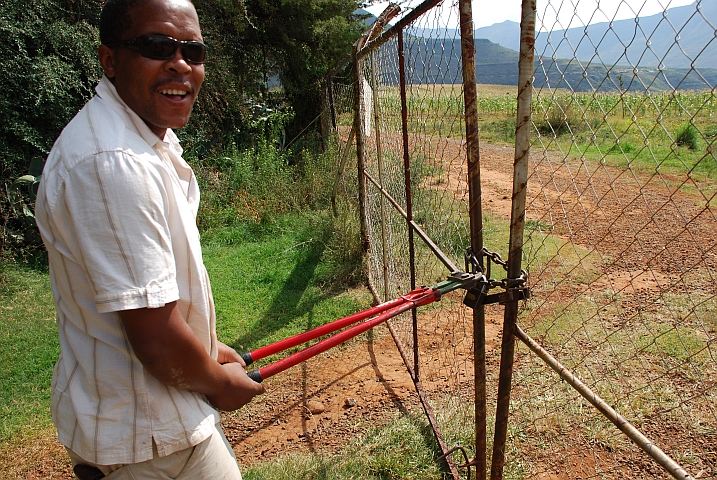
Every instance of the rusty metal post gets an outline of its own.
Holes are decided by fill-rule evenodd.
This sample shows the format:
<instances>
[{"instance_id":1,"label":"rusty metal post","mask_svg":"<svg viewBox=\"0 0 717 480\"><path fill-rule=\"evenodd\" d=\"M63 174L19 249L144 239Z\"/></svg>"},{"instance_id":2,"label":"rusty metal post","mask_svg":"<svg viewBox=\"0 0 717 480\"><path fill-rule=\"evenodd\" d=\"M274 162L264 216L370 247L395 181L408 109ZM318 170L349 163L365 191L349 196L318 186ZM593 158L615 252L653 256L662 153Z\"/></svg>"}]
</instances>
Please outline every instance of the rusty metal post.
<instances>
[{"instance_id":1,"label":"rusty metal post","mask_svg":"<svg viewBox=\"0 0 717 480\"><path fill-rule=\"evenodd\" d=\"M534 68L534 54L536 11L536 0L523 0L522 5L517 114L516 123L516 136L509 250L507 275L510 280L520 278L525 220L530 143L532 84ZM505 306L499 382L491 472L491 480L501 480L503 476L503 469L505 462L505 452L515 349L515 329L518 312L518 299L507 301ZM509 285L508 288L519 286Z\"/></svg>"},{"instance_id":2,"label":"rusty metal post","mask_svg":"<svg viewBox=\"0 0 717 480\"><path fill-rule=\"evenodd\" d=\"M408 113L406 83L405 60L404 39L403 30L398 30L398 37L399 78L400 84L402 130L404 170L404 177L406 204L406 217L408 229L409 260L411 289L416 288L415 254L415 243L414 230L412 227L413 216L412 215L412 198L409 145L408 122ZM420 380L419 357L418 327L417 314L415 308L412 313L413 355L413 362L414 366L413 375L416 382Z\"/></svg>"},{"instance_id":3,"label":"rusty metal post","mask_svg":"<svg viewBox=\"0 0 717 480\"><path fill-rule=\"evenodd\" d=\"M371 79L375 134L377 153L378 173L379 183L384 186L383 163L379 107L378 88L376 73L375 50L371 50L370 55ZM384 296L383 301L387 301L391 298L389 290L389 269L387 231L387 223L385 203L385 199L381 195L380 200L381 227L382 255L384 290Z\"/></svg>"},{"instance_id":4,"label":"rusty metal post","mask_svg":"<svg viewBox=\"0 0 717 480\"><path fill-rule=\"evenodd\" d=\"M363 104L363 71L359 54L362 43L358 41L354 48L354 74L355 78L354 95L354 127L356 138L356 148L358 176L357 175L358 187L360 226L360 232L364 251L368 252L370 248L370 242L368 230L367 211L366 179L364 174L365 168L365 145L363 113L362 102Z\"/></svg>"},{"instance_id":5,"label":"rusty metal post","mask_svg":"<svg viewBox=\"0 0 717 480\"><path fill-rule=\"evenodd\" d=\"M468 167L469 209L471 240L471 247L476 254L483 250L483 235L480 170L479 132L477 108L477 96L475 62L475 45L473 33L472 8L470 0L459 0L462 63L463 67L463 87L466 129L466 143ZM486 445L486 412L485 313L483 305L479 305L473 312L474 346L474 401L475 417L474 421L475 433L475 457L470 463L476 467L476 479L485 480L487 474ZM479 257L480 265L483 269L482 257Z\"/></svg>"}]
</instances>

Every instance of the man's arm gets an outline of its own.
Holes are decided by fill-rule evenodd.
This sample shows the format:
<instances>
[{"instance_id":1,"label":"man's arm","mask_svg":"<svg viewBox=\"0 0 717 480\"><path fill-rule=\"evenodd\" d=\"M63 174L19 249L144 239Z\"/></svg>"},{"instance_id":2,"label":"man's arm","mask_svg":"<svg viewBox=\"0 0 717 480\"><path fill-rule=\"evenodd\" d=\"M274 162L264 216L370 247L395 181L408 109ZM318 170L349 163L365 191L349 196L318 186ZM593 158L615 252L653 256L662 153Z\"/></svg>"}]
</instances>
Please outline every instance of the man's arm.
<instances>
[{"instance_id":1,"label":"man's arm","mask_svg":"<svg viewBox=\"0 0 717 480\"><path fill-rule=\"evenodd\" d=\"M119 314L134 352L150 374L166 385L203 393L216 408L228 411L235 410L248 403L255 396L264 392L263 386L250 379L238 354L228 347L221 345L219 361L212 359L184 320L175 301L160 308L145 308L121 311Z\"/></svg>"}]
</instances>

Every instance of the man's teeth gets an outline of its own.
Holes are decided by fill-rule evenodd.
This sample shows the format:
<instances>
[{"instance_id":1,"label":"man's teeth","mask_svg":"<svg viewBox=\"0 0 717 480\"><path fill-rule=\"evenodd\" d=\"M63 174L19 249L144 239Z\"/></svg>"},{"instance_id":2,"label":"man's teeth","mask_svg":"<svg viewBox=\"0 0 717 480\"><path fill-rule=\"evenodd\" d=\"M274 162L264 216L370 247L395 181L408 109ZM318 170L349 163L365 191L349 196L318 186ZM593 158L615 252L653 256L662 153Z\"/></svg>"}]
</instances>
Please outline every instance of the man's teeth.
<instances>
[{"instance_id":1,"label":"man's teeth","mask_svg":"<svg viewBox=\"0 0 717 480\"><path fill-rule=\"evenodd\" d=\"M166 90L162 90L159 92L165 95L178 95L183 96L187 94L187 91L181 90L173 90L175 89L170 90L164 89Z\"/></svg>"}]
</instances>

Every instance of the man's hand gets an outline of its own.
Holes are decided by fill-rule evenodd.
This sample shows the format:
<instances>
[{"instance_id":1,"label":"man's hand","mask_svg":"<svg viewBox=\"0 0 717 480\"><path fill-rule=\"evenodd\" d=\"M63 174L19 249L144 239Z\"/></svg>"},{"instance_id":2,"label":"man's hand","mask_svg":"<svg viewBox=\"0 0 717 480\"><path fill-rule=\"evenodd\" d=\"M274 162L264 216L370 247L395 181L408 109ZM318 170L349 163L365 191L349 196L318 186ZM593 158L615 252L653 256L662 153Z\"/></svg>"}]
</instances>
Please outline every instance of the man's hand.
<instances>
[{"instance_id":1,"label":"man's hand","mask_svg":"<svg viewBox=\"0 0 717 480\"><path fill-rule=\"evenodd\" d=\"M218 357L217 361L221 364L232 363L236 362L241 364L242 366L246 368L246 365L242 357L232 348L221 342L217 342L218 344Z\"/></svg>"},{"instance_id":2,"label":"man's hand","mask_svg":"<svg viewBox=\"0 0 717 480\"><path fill-rule=\"evenodd\" d=\"M207 398L214 407L220 410L230 411L235 410L248 403L255 396L264 393L265 389L262 385L251 380L247 375L245 362L235 350L221 342L218 342L218 361L225 370L229 378L233 380L232 387L226 389L218 395L211 396L207 395Z\"/></svg>"},{"instance_id":3,"label":"man's hand","mask_svg":"<svg viewBox=\"0 0 717 480\"><path fill-rule=\"evenodd\" d=\"M256 396L264 393L265 389L261 384L255 382L248 377L244 366L237 362L232 362L221 365L230 380L230 384L223 389L216 395L206 395L210 403L217 409L227 411L233 411L247 404Z\"/></svg>"},{"instance_id":4,"label":"man's hand","mask_svg":"<svg viewBox=\"0 0 717 480\"><path fill-rule=\"evenodd\" d=\"M121 311L119 315L135 354L149 373L166 385L198 392L204 394L215 407L221 410L234 410L248 403L255 396L264 392L264 387L250 379L247 375L243 361L236 351L221 343L218 344L218 359L215 360L208 355L203 346L183 318L175 301L160 308L153 309L145 308Z\"/></svg>"}]
</instances>

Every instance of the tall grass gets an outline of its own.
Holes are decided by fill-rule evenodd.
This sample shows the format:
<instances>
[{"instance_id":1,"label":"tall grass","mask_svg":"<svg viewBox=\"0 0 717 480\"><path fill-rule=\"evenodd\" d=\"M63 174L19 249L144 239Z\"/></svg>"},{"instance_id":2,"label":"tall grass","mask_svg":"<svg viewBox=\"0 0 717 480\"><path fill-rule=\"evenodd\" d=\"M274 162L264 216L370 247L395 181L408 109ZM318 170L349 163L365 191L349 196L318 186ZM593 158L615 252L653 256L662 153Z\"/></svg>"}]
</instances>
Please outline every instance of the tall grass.
<instances>
[{"instance_id":1,"label":"tall grass","mask_svg":"<svg viewBox=\"0 0 717 480\"><path fill-rule=\"evenodd\" d=\"M321 456L304 454L295 454L249 468L243 476L248 480L302 479L307 480L354 479L399 480L438 480L444 477L440 467L434 460L438 454L432 432L424 416L418 413L398 416L386 426L372 428L345 447L341 454Z\"/></svg>"},{"instance_id":2,"label":"tall grass","mask_svg":"<svg viewBox=\"0 0 717 480\"><path fill-rule=\"evenodd\" d=\"M333 148L321 153L312 153L308 149L296 152L280 151L270 142L261 142L254 149L240 150L234 147L222 156L205 161L190 161L196 172L202 192L202 204L198 219L201 230L238 225L246 222L255 223L265 221L275 214L294 213L307 209L322 209L329 205L333 184L336 153Z\"/></svg>"}]
</instances>

